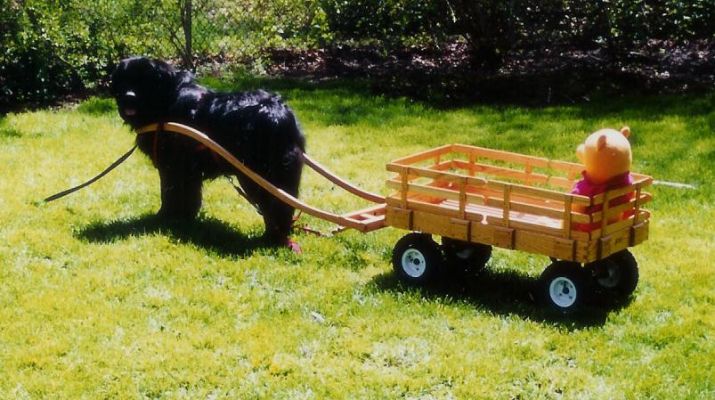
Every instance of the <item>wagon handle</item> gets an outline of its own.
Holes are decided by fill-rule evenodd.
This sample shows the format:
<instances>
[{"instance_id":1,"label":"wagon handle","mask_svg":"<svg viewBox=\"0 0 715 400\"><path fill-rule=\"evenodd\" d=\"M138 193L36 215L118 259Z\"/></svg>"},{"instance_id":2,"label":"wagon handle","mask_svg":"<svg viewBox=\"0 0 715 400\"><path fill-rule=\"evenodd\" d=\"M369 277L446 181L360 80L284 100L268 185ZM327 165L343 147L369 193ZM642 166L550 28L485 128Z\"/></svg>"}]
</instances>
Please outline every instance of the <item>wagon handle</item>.
<instances>
[{"instance_id":1,"label":"wagon handle","mask_svg":"<svg viewBox=\"0 0 715 400\"><path fill-rule=\"evenodd\" d=\"M385 197L363 190L340 178L305 153L301 154L306 165L307 165L319 174L338 186L355 195L366 200L376 203L385 203Z\"/></svg>"}]
</instances>

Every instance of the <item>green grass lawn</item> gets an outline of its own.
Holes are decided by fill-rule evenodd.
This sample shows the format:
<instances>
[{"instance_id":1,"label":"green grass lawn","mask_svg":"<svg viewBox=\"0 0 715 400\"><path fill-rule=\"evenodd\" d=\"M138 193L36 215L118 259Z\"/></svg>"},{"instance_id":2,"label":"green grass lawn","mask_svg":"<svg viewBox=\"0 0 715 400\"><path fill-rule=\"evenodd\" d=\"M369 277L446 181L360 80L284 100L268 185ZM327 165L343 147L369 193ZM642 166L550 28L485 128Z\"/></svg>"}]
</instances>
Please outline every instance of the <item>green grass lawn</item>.
<instances>
[{"instance_id":1,"label":"green grass lawn","mask_svg":"<svg viewBox=\"0 0 715 400\"><path fill-rule=\"evenodd\" d=\"M712 399L715 395L715 189L715 119L713 95L602 99L579 105L538 108L475 106L444 111L404 100L371 96L356 83L335 82L321 86L280 82L210 80L208 85L225 88L262 85L279 90L298 114L308 140L308 152L338 174L371 191L385 193L386 163L395 158L442 144L457 142L575 161L574 149L590 132L602 127L631 126L635 169L661 180L695 185L695 190L653 186L651 239L632 250L640 265L641 281L630 304L613 309L595 308L564 318L549 313L531 300L529 290L549 261L546 257L496 249L485 273L475 279L446 282L432 289L405 288L393 275L390 260L393 245L405 232L390 228L367 234L348 231L332 238L296 233L305 254L258 247L262 220L224 179L205 186L205 205L199 220L190 224L163 224L152 217L159 206L158 177L147 158L138 154L97 184L55 203L41 204L39 199L92 177L132 145L134 136L120 120L110 99L92 99L76 107L7 115L0 122L0 398L383 399L575 399ZM301 196L306 202L329 210L348 211L365 205L310 173L305 174ZM326 231L332 226L304 215L299 222Z\"/></svg>"}]
</instances>

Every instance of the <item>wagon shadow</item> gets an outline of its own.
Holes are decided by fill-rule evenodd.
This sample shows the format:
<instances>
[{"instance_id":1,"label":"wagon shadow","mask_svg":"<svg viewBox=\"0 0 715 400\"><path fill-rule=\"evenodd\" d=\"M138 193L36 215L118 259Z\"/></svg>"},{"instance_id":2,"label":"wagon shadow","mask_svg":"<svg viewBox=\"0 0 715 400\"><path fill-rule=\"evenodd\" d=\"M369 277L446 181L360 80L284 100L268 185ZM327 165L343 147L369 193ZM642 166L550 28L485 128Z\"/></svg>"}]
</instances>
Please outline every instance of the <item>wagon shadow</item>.
<instances>
[{"instance_id":1,"label":"wagon shadow","mask_svg":"<svg viewBox=\"0 0 715 400\"><path fill-rule=\"evenodd\" d=\"M189 243L221 256L232 257L245 257L258 250L268 248L259 236L249 236L236 230L226 223L216 219L204 217L191 221L171 220L164 220L152 214L129 219L95 222L75 232L75 236L84 241L99 243L109 243L135 236L158 234L164 235L178 242Z\"/></svg>"},{"instance_id":2,"label":"wagon shadow","mask_svg":"<svg viewBox=\"0 0 715 400\"><path fill-rule=\"evenodd\" d=\"M464 302L473 306L478 311L483 311L495 314L509 316L514 315L527 320L558 325L570 330L577 330L605 325L609 313L625 307L628 303L619 305L609 304L588 304L576 313L565 315L551 310L537 300L538 278L522 274L518 272L487 269L477 276L449 275L427 286L418 288L407 285L400 281L393 272L376 276L369 284L378 290L399 293L419 291L420 295L427 301L452 302Z\"/></svg>"}]
</instances>

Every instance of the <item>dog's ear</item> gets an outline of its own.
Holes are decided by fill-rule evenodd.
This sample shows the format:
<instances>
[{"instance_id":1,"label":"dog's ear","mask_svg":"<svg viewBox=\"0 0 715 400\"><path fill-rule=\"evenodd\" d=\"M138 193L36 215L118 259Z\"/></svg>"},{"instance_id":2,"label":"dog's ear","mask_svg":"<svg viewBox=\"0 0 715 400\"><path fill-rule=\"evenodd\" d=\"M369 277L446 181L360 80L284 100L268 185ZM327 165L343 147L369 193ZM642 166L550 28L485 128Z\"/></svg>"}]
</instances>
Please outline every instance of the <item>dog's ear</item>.
<instances>
[{"instance_id":1,"label":"dog's ear","mask_svg":"<svg viewBox=\"0 0 715 400\"><path fill-rule=\"evenodd\" d=\"M175 69L172 65L160 60L152 60L152 66L157 76L158 81L168 86L167 89L173 89L177 88L183 84L189 84L194 82L194 75L187 71Z\"/></svg>"},{"instance_id":2,"label":"dog's ear","mask_svg":"<svg viewBox=\"0 0 715 400\"><path fill-rule=\"evenodd\" d=\"M118 94L119 90L118 86L119 82L119 77L127 68L130 59L123 59L118 62L114 67L111 73L110 78L110 95L115 96Z\"/></svg>"},{"instance_id":3,"label":"dog's ear","mask_svg":"<svg viewBox=\"0 0 715 400\"><path fill-rule=\"evenodd\" d=\"M160 60L151 60L152 70L156 80L156 84L158 87L158 94L162 96L169 96L169 98L165 98L166 102L171 102L176 94L176 90L178 86L177 78L181 75L181 71L177 71L172 65Z\"/></svg>"},{"instance_id":4,"label":"dog's ear","mask_svg":"<svg viewBox=\"0 0 715 400\"><path fill-rule=\"evenodd\" d=\"M176 70L169 64L163 61L155 59L151 59L150 62L151 67L156 76L157 79L162 82L166 82L173 81L176 75Z\"/></svg>"}]
</instances>

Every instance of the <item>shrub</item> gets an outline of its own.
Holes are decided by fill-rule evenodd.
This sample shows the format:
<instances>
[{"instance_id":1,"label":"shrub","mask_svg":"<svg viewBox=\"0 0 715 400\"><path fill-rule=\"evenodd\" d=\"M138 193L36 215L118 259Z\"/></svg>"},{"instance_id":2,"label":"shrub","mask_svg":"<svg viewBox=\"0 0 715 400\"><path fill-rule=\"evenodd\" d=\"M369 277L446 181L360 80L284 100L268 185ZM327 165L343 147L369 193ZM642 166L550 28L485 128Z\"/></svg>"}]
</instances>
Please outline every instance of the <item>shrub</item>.
<instances>
[{"instance_id":1,"label":"shrub","mask_svg":"<svg viewBox=\"0 0 715 400\"><path fill-rule=\"evenodd\" d=\"M512 49L526 49L561 44L583 47L606 46L614 54L624 53L649 39L658 39L679 41L714 38L715 2L708 0L681 1L677 0L546 0L539 2L523 0L514 0L507 2L495 0L443 0L453 22L451 30L466 37L471 46L475 64L494 68L500 65L505 54Z\"/></svg>"},{"instance_id":2,"label":"shrub","mask_svg":"<svg viewBox=\"0 0 715 400\"><path fill-rule=\"evenodd\" d=\"M113 65L120 56L149 49L153 41L145 18L151 16L151 4L128 0L113 1L107 0L69 0L60 2L43 0L28 0L21 2L13 0L0 0L0 21L3 27L0 36L0 111L20 105L49 103L64 95L94 88L106 78Z\"/></svg>"},{"instance_id":3,"label":"shrub","mask_svg":"<svg viewBox=\"0 0 715 400\"><path fill-rule=\"evenodd\" d=\"M423 39L425 35L434 38L443 36L446 32L447 25L446 20L447 16L442 9L443 5L438 1L382 0L319 0L320 4L325 13L330 31L337 40L362 41L366 40L377 41L387 44L403 44L416 36Z\"/></svg>"}]
</instances>

